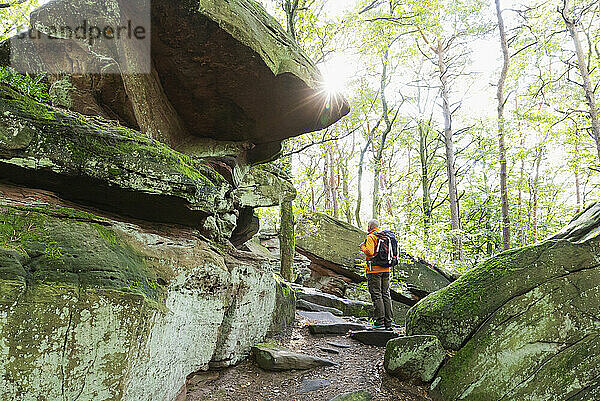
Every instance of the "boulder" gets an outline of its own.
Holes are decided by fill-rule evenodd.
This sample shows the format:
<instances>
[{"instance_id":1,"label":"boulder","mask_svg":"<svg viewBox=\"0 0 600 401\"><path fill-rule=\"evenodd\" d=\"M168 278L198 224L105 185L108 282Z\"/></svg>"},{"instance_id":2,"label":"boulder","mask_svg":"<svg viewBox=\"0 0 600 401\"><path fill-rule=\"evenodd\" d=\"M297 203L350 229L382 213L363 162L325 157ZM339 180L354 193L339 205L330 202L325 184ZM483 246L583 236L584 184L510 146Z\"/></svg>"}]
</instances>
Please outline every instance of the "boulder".
<instances>
[{"instance_id":1,"label":"boulder","mask_svg":"<svg viewBox=\"0 0 600 401\"><path fill-rule=\"evenodd\" d=\"M315 264L337 273L343 276L351 278L355 281L362 281L364 276L364 256L360 250L359 246L365 239L366 233L349 224L320 213L304 214L298 219L296 229L296 251L307 257Z\"/></svg>"},{"instance_id":2,"label":"boulder","mask_svg":"<svg viewBox=\"0 0 600 401\"><path fill-rule=\"evenodd\" d=\"M71 83L75 88L76 100L71 102L74 111L119 119L122 123L149 133L155 138L193 154L213 153L218 148L212 140L237 149L232 153L243 153L250 163L269 159L279 152L281 140L303 133L322 129L334 123L349 111L348 103L340 95L329 97L322 87L322 79L314 64L274 19L256 2L249 0L200 0L191 5L172 0L137 2L143 8L132 16L127 15L130 4L83 1L74 4L65 0L57 0L45 4L31 14L31 36L43 35L48 45L16 37L11 38L15 67L34 71L72 74ZM122 20L142 18L141 24L152 33L151 48L132 48L122 41L99 40L91 44L61 38L55 27L80 25L80 15L92 15L98 19L96 26L113 26ZM116 73L112 78L92 73L101 71ZM118 75L119 71L142 72L146 74L128 74ZM230 155L231 150L226 150L220 154ZM144 11L150 21L144 21Z\"/></svg>"},{"instance_id":3,"label":"boulder","mask_svg":"<svg viewBox=\"0 0 600 401\"><path fill-rule=\"evenodd\" d=\"M309 330L311 334L316 335L322 334L327 335L343 335L353 330L364 330L367 328L362 324L347 322L340 322L338 323L312 324L308 325Z\"/></svg>"},{"instance_id":4,"label":"boulder","mask_svg":"<svg viewBox=\"0 0 600 401\"><path fill-rule=\"evenodd\" d=\"M346 321L343 318L336 316L329 312L318 312L302 311L298 311L297 314L310 320L316 321L336 323L342 323Z\"/></svg>"},{"instance_id":5,"label":"boulder","mask_svg":"<svg viewBox=\"0 0 600 401\"><path fill-rule=\"evenodd\" d=\"M445 351L437 337L426 335L418 335L416 336L405 336L392 339L387 342L384 358L384 367L387 372L403 380L415 381L419 383L427 383L432 381L437 371L445 359Z\"/></svg>"},{"instance_id":6,"label":"boulder","mask_svg":"<svg viewBox=\"0 0 600 401\"><path fill-rule=\"evenodd\" d=\"M138 132L97 118L93 119L74 113L66 112L34 101L5 85L0 84L0 176L17 184L42 188L56 192L66 199L94 206L104 210L144 220L186 225L201 230L204 235L219 240L230 239L234 245L241 245L258 232L258 219L252 207L239 201L234 192L235 184L231 171L210 159L192 158ZM283 191L286 200L295 197L295 190L290 183L271 173L269 182L264 184L259 191ZM272 198L269 204L276 204L277 199ZM252 171L263 171L258 166ZM255 206L264 206L259 201ZM256 196L266 199L264 194Z\"/></svg>"},{"instance_id":7,"label":"boulder","mask_svg":"<svg viewBox=\"0 0 600 401\"><path fill-rule=\"evenodd\" d=\"M386 346L387 342L392 339L398 337L398 334L392 330L375 329L377 330L362 330L353 332L350 337L364 344L369 345L375 346L382 347Z\"/></svg>"},{"instance_id":8,"label":"boulder","mask_svg":"<svg viewBox=\"0 0 600 401\"><path fill-rule=\"evenodd\" d=\"M422 259L416 258L405 252L401 252L399 259L399 265L394 268L395 276L398 280L406 284L408 292L421 297L445 287L455 280L456 276L428 263Z\"/></svg>"},{"instance_id":9,"label":"boulder","mask_svg":"<svg viewBox=\"0 0 600 401\"><path fill-rule=\"evenodd\" d=\"M0 371L0 399L20 399L23 394L50 399L75 398L99 400L141 400L174 399L189 373L208 368L214 361L223 366L237 363L248 355L253 344L263 339L276 319L284 319L277 305L276 283L271 272L266 271L261 258L231 248L217 249L191 229L155 223L144 225L60 203L56 194L1 184L0 189L0 345Z\"/></svg>"},{"instance_id":10,"label":"boulder","mask_svg":"<svg viewBox=\"0 0 600 401\"><path fill-rule=\"evenodd\" d=\"M293 352L281 347L268 343L260 343L252 348L253 355L258 366L265 370L272 371L279 371L296 369L299 370L304 370L322 366L333 366L336 364L329 360L304 354Z\"/></svg>"},{"instance_id":11,"label":"boulder","mask_svg":"<svg viewBox=\"0 0 600 401\"><path fill-rule=\"evenodd\" d=\"M600 237L600 204L594 203L558 234L545 241L526 247L504 252L487 260L444 289L432 294L411 309L407 321L407 334L432 334L438 336L445 347L457 350L456 354L442 367L432 385L433 394L440 400L477 400L526 399L553 400L594 399L600 390L597 379L600 374L600 326L595 312L600 308Z\"/></svg>"},{"instance_id":12,"label":"boulder","mask_svg":"<svg viewBox=\"0 0 600 401\"><path fill-rule=\"evenodd\" d=\"M322 292L340 297L345 297L346 287L347 289L348 284L342 277L336 276L322 276L317 273L317 275L313 269L309 278L304 280L303 284L304 286L314 288Z\"/></svg>"},{"instance_id":13,"label":"boulder","mask_svg":"<svg viewBox=\"0 0 600 401\"><path fill-rule=\"evenodd\" d=\"M342 311L344 315L348 316L363 317L371 317L373 312L373 305L367 302L355 301L342 298L315 290L315 289L295 285L292 287L296 290L296 295L299 299L324 306L337 309Z\"/></svg>"},{"instance_id":14,"label":"boulder","mask_svg":"<svg viewBox=\"0 0 600 401\"><path fill-rule=\"evenodd\" d=\"M299 299L297 302L297 308L300 309L312 312L327 312L337 316L342 316L343 312L341 310L334 308L324 306L307 301L303 299Z\"/></svg>"}]
</instances>

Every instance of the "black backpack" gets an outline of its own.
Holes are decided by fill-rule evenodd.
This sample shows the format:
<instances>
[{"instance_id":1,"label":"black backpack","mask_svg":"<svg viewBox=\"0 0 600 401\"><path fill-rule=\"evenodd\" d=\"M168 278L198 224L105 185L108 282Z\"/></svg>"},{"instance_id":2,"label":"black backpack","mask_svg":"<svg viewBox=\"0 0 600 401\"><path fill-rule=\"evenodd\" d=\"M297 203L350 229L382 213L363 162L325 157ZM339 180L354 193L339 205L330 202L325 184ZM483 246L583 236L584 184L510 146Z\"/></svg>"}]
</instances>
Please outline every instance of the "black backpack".
<instances>
[{"instance_id":1,"label":"black backpack","mask_svg":"<svg viewBox=\"0 0 600 401\"><path fill-rule=\"evenodd\" d=\"M383 267L392 267L398 265L399 259L399 251L398 244L395 233L389 230L382 230L384 231L372 233L378 238L378 241L375 250L375 256L368 261L371 265Z\"/></svg>"}]
</instances>

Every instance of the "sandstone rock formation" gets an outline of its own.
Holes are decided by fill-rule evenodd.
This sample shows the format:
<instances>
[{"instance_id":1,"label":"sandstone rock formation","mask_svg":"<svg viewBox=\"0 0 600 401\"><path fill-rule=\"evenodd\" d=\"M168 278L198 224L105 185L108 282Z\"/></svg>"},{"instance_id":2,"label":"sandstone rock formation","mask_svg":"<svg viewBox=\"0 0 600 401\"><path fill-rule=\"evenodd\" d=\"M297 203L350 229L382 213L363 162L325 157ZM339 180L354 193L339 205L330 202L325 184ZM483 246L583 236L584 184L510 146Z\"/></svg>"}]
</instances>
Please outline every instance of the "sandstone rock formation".
<instances>
[{"instance_id":1,"label":"sandstone rock formation","mask_svg":"<svg viewBox=\"0 0 600 401\"><path fill-rule=\"evenodd\" d=\"M340 96L330 94L323 90L322 79L313 63L270 15L257 3L251 0L197 0L191 3L163 0L151 2L151 49L126 49L127 41L98 41L90 46L87 41L63 40L54 27L80 23L81 16L93 15L115 24L136 16L129 15L128 7L139 5L122 1L112 2L82 0L75 3L64 0L57 0L45 4L31 14L32 38L39 34L59 38L51 41L52 48L41 47L41 41L12 38L12 51L27 50L30 54L19 54L20 67L53 72L68 72L75 68L71 81L74 88L73 111L114 119L131 128L138 128L152 137L188 153L206 153L206 147L213 147L216 139L223 149L239 150L243 159L253 163L270 159L279 151L281 140L303 133L322 129L332 124L349 111L347 102ZM117 64L122 71L137 67L136 62L141 63L132 54L139 50L146 54L134 54L151 66L151 74L98 75L76 73L112 68ZM150 7L150 2L138 2L145 6ZM11 45L4 45L6 53ZM149 62L143 59L151 54Z\"/></svg>"},{"instance_id":2,"label":"sandstone rock formation","mask_svg":"<svg viewBox=\"0 0 600 401\"><path fill-rule=\"evenodd\" d=\"M558 234L535 245L504 252L482 263L447 287L427 297L410 310L407 320L407 334L429 334L437 336L445 347L458 351L441 369L431 386L435 396L441 400L504 400L508 399L563 400L595 400L600 393L600 351L598 310L600 306L600 240L598 236L600 224L600 203L594 203Z\"/></svg>"},{"instance_id":3,"label":"sandstone rock formation","mask_svg":"<svg viewBox=\"0 0 600 401\"><path fill-rule=\"evenodd\" d=\"M339 96L337 102L320 92L318 71L281 28L257 3L249 0L199 0L194 4L162 0L152 1L152 70L150 74L85 74L49 75L49 80L68 79L75 88L70 94L70 111L37 103L10 87L0 84L0 334L0 399L20 399L24 393L32 399L127 400L174 400L191 372L233 365L249 355L251 346L286 326L295 316L295 295L289 286L273 276L273 259L256 252L255 244L243 245L259 229L254 209L294 198L295 188L275 170L255 164L276 156L282 139L331 125L348 111L347 103ZM123 54L121 49L64 45L63 58L32 42L29 49L36 65L51 72L67 63L80 64L99 62L93 57ZM30 31L49 35L48 27L77 15L80 7L95 7L103 14L102 2L56 0L33 12ZM111 2L110 18L122 17L121 2ZM0 50L0 63L6 63L11 43L5 41Z\"/></svg>"},{"instance_id":4,"label":"sandstone rock formation","mask_svg":"<svg viewBox=\"0 0 600 401\"><path fill-rule=\"evenodd\" d=\"M5 373L0 380L0 399L19 399L21 394L44 395L49 399L74 398L93 400L139 400L172 399L190 372L208 368L210 364L232 364L246 356L251 346L281 321L276 300L277 291L291 293L289 287L285 288L260 266L268 261L231 248L226 253L211 245L191 229L164 224L127 221L111 216L92 213L59 201L54 193L2 185L0 191L0 323L2 334L0 368ZM247 316L261 316L255 320Z\"/></svg>"}]
</instances>

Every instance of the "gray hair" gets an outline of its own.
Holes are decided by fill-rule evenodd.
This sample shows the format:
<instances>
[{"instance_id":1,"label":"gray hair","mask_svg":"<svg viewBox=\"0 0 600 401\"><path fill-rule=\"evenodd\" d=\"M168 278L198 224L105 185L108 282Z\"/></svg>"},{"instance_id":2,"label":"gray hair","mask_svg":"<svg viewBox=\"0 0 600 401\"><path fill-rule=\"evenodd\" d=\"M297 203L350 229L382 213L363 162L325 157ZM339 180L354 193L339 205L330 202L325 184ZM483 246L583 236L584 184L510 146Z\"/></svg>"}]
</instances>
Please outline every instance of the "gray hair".
<instances>
[{"instance_id":1,"label":"gray hair","mask_svg":"<svg viewBox=\"0 0 600 401\"><path fill-rule=\"evenodd\" d=\"M374 229L377 228L379 228L380 223L379 222L377 219L372 219L368 221L367 226L369 232Z\"/></svg>"}]
</instances>

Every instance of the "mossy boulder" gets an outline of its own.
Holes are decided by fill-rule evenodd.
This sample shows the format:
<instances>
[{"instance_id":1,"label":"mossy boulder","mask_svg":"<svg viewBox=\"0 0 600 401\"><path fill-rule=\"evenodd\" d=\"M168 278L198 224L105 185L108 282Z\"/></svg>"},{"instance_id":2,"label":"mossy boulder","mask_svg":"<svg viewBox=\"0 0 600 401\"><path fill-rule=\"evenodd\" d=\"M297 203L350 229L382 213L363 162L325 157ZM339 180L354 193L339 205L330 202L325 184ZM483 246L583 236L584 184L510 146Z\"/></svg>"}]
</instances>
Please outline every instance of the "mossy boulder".
<instances>
[{"instance_id":1,"label":"mossy boulder","mask_svg":"<svg viewBox=\"0 0 600 401\"><path fill-rule=\"evenodd\" d=\"M310 213L302 216L298 219L296 227L296 251L309 258L313 262L344 276L350 277L360 282L365 273L364 256L360 250L360 244L365 241L366 233L359 229L349 224L320 213Z\"/></svg>"},{"instance_id":2,"label":"mossy boulder","mask_svg":"<svg viewBox=\"0 0 600 401\"><path fill-rule=\"evenodd\" d=\"M393 269L396 273L395 278L403 283L409 292L413 291L420 294L425 293L431 293L447 286L453 279L449 273L434 266L421 259L412 256L402 251L399 256L399 265Z\"/></svg>"},{"instance_id":3,"label":"mossy boulder","mask_svg":"<svg viewBox=\"0 0 600 401\"><path fill-rule=\"evenodd\" d=\"M197 237L194 230L156 224L145 228L130 222L117 220L47 201L57 199L31 190L2 186L0 206L0 356L0 399L32 399L141 400L174 399L189 373L214 365L227 366L236 363L248 355L251 346L262 339L275 322L289 321L290 310L277 309L277 285L263 258L231 249L219 249Z\"/></svg>"},{"instance_id":4,"label":"mossy boulder","mask_svg":"<svg viewBox=\"0 0 600 401\"><path fill-rule=\"evenodd\" d=\"M597 312L600 307L600 229L600 204L596 203L556 235L541 243L528 247L505 252L484 262L449 286L429 296L409 311L407 326L407 334L430 334L438 336L445 347L457 350L456 354L442 367L432 385L432 394L438 400L575 400L593 399L599 390L600 360L600 328Z\"/></svg>"},{"instance_id":5,"label":"mossy boulder","mask_svg":"<svg viewBox=\"0 0 600 401\"><path fill-rule=\"evenodd\" d=\"M435 336L421 335L416 336L410 336L398 337L387 341L383 364L386 371L390 374L405 380L421 383L431 382L445 358L446 353L439 340Z\"/></svg>"}]
</instances>

